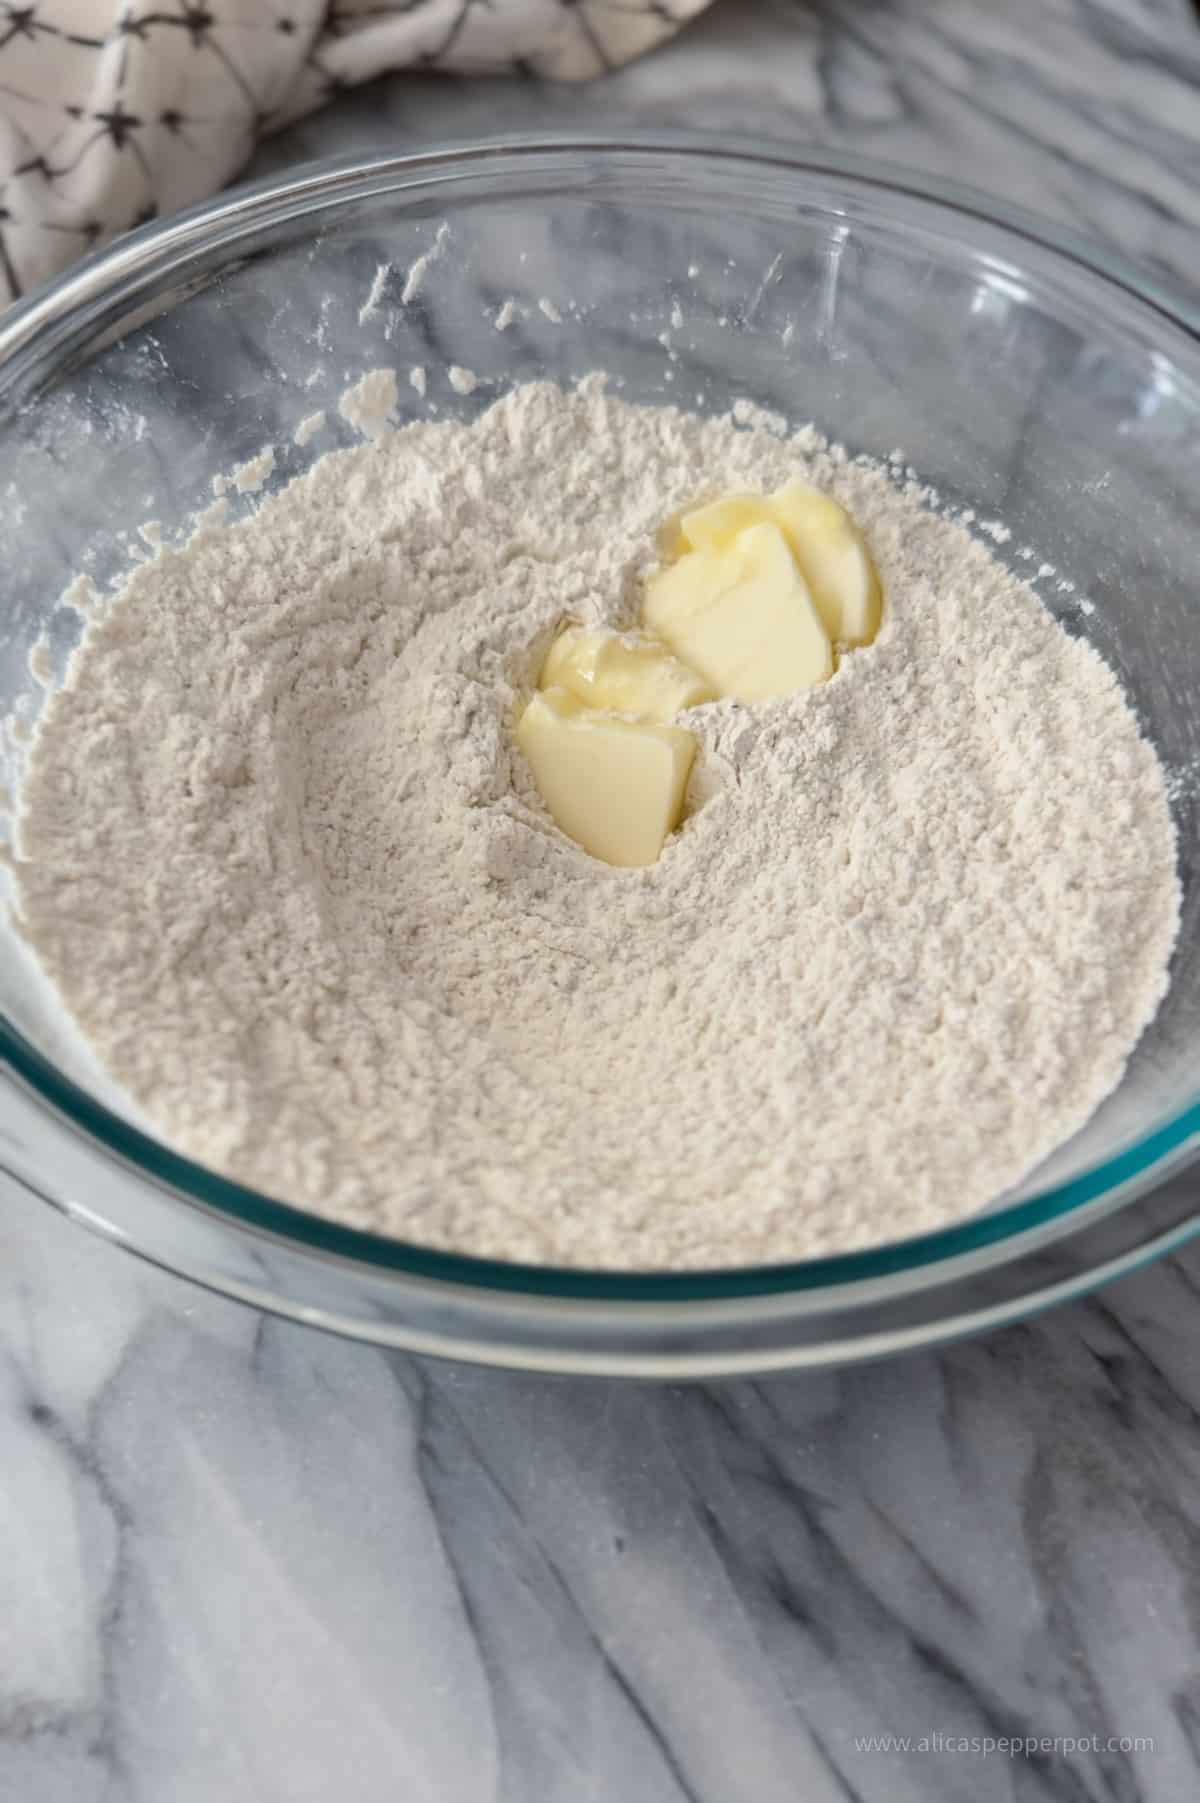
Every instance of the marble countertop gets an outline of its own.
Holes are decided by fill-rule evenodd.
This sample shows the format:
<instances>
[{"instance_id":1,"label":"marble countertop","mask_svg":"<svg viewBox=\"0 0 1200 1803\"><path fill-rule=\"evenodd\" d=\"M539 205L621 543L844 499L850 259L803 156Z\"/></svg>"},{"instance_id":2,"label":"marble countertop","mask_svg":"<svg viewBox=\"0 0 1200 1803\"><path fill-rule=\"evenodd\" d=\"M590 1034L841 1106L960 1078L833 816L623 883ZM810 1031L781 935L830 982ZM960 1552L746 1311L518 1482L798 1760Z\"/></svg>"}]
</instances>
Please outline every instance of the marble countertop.
<instances>
[{"instance_id":1,"label":"marble countertop","mask_svg":"<svg viewBox=\"0 0 1200 1803\"><path fill-rule=\"evenodd\" d=\"M786 1803L1188 1799L1200 1788L1200 1245L1079 1304L950 1350L839 1374L685 1388L516 1377L382 1353L253 1314L140 1264L9 1188L0 1195L0 1803L588 1803ZM1065 218L1193 289L1200 287L1200 28L1185 0L720 0L694 29L646 62L585 90L403 76L349 96L263 148L254 172L333 152L523 127L669 123L845 146L948 174Z\"/></svg>"}]
</instances>

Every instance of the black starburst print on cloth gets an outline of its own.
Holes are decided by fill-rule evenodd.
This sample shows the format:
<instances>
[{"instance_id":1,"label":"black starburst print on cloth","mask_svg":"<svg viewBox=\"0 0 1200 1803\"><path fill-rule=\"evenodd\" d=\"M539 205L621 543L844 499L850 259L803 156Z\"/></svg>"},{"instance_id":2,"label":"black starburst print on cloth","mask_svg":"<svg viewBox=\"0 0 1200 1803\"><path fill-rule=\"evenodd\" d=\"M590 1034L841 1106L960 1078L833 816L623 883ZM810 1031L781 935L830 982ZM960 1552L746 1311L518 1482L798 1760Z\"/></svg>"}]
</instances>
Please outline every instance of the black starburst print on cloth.
<instances>
[{"instance_id":1,"label":"black starburst print on cloth","mask_svg":"<svg viewBox=\"0 0 1200 1803\"><path fill-rule=\"evenodd\" d=\"M202 198L232 179L259 136L317 107L330 95L388 70L409 67L467 73L530 72L565 81L588 79L648 51L702 9L708 0L57 0L55 0L0 0L0 305L108 237Z\"/></svg>"}]
</instances>

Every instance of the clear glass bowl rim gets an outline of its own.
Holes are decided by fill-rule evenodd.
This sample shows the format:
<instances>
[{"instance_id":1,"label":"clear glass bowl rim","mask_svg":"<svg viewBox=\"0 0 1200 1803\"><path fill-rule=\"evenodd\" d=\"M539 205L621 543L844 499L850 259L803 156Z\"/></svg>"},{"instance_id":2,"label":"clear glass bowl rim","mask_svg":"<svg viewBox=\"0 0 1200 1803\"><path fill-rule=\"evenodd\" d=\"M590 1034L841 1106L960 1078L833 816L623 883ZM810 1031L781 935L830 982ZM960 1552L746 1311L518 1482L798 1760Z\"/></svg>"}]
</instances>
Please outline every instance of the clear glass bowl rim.
<instances>
[{"instance_id":1,"label":"clear glass bowl rim","mask_svg":"<svg viewBox=\"0 0 1200 1803\"><path fill-rule=\"evenodd\" d=\"M0 323L0 389L18 387L23 365L44 366L59 342L77 343L98 315L129 304L141 287L158 282L171 268L285 221L386 192L438 188L489 167L519 178L549 160L558 168L576 158L646 161L676 157L702 175L705 163L846 180L854 187L1007 232L1162 316L1163 324L1200 343L1200 308L1128 260L1066 228L965 186L851 154L678 132L510 136L455 141L401 154L358 155L299 166L285 176L227 191L216 199L134 232L87 258L10 310ZM1022 1202L968 1219L951 1228L862 1251L800 1262L667 1273L566 1268L482 1259L424 1247L342 1225L266 1197L170 1150L92 1099L0 1015L0 1058L24 1088L110 1161L130 1167L173 1202L312 1253L469 1291L618 1303L712 1302L840 1288L918 1271L1017 1242L1083 1211L1090 1219L1107 1194L1131 1201L1200 1139L1200 1092L1114 1156Z\"/></svg>"}]
</instances>

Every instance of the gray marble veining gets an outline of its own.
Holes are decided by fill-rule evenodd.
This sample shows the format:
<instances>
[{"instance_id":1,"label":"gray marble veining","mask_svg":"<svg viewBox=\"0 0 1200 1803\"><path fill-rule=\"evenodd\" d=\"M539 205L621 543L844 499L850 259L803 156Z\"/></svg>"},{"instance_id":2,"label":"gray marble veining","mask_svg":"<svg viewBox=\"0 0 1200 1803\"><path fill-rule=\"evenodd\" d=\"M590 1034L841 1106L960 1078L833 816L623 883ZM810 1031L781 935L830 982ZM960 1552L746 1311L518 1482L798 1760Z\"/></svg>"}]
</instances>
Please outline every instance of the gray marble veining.
<instances>
[{"instance_id":1,"label":"gray marble veining","mask_svg":"<svg viewBox=\"0 0 1200 1803\"><path fill-rule=\"evenodd\" d=\"M0 1803L491 1803L684 1803L1184 1800L1200 1791L1200 1253L1192 1249L1079 1305L951 1350L839 1375L683 1388L520 1378L393 1356L252 1315L93 1240L14 1188L0 1193ZM727 0L664 53L586 91L403 77L352 96L263 149L259 173L311 154L504 129L667 122L851 147L945 173L1073 221L1185 285L1200 286L1200 35L1183 0L831 0ZM1031 1752L871 1749L884 1736L1046 1740Z\"/></svg>"},{"instance_id":2,"label":"gray marble veining","mask_svg":"<svg viewBox=\"0 0 1200 1803\"><path fill-rule=\"evenodd\" d=\"M0 1519L0 1797L18 1799L276 1800L639 1798L664 1803L917 1799L1187 1798L1197 1787L1197 1573L1200 1556L1200 1363L1194 1354L1200 1254L1182 1256L1075 1307L948 1352L820 1378L678 1388L524 1378L417 1361L339 1342L185 1288L14 1193L0 1225ZM866 1736L1036 1737L1067 1744L1030 1754L869 1751ZM1151 1744L1107 1751L1109 1737Z\"/></svg>"}]
</instances>

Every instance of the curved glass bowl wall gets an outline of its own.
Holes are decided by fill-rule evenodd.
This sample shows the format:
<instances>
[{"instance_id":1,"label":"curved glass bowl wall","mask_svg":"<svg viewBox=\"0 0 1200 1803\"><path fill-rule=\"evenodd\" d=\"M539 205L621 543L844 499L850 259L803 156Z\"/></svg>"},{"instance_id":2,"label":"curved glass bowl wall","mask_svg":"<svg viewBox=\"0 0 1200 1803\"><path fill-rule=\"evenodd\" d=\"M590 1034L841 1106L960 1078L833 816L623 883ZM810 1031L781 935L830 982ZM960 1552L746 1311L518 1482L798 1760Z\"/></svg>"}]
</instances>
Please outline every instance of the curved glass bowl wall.
<instances>
[{"instance_id":1,"label":"curved glass bowl wall","mask_svg":"<svg viewBox=\"0 0 1200 1803\"><path fill-rule=\"evenodd\" d=\"M566 382L603 368L635 399L719 410L744 397L876 457L896 451L946 497L1011 530L999 553L1028 570L1027 547L1062 576L1043 585L1049 603L1117 668L1170 772L1185 891L1184 927L1167 1000L1120 1088L1082 1134L994 1209L938 1235L810 1264L670 1276L538 1269L460 1258L337 1227L240 1188L174 1154L140 1127L73 1039L15 934L5 926L0 983L0 1161L22 1184L148 1257L229 1294L357 1337L481 1360L551 1369L676 1375L860 1359L974 1330L1078 1291L1186 1237L1196 1224L1192 1185L1161 1179L1193 1156L1200 1125L1196 851L1200 760L1200 644L1194 574L1200 537L1200 363L1195 318L1116 260L982 199L845 158L793 156L669 139L485 144L319 167L228 197L118 243L0 321L0 490L7 498L0 701L28 723L41 703L27 656L44 629L60 671L80 624L56 599L80 568L101 583L128 563L140 521L156 518L169 535L212 499L211 477L275 445L275 486L352 433L335 409L345 385L369 368L425 366L442 415L470 415L507 385L539 376ZM473 396L456 394L441 372L458 362L483 379ZM299 422L328 408L330 428L303 448L294 442ZM5 742L9 789L19 777L23 727ZM421 396L402 379L400 418L423 413ZM433 249L421 280L403 301L406 271ZM387 268L376 307L366 304L381 264Z\"/></svg>"}]
</instances>

